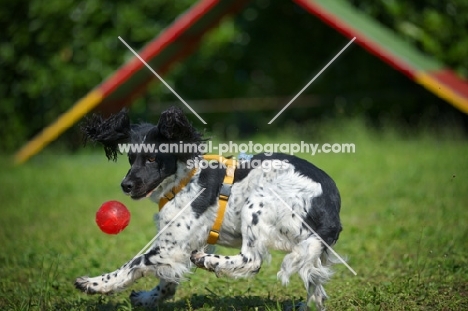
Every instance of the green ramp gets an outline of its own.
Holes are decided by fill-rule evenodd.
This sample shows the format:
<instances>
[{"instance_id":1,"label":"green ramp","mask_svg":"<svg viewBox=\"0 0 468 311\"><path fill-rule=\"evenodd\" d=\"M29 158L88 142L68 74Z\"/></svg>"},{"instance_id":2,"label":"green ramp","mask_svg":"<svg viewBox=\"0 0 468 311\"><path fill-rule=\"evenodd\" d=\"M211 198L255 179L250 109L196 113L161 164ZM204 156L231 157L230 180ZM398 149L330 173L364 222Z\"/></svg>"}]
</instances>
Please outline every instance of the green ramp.
<instances>
[{"instance_id":1,"label":"green ramp","mask_svg":"<svg viewBox=\"0 0 468 311\"><path fill-rule=\"evenodd\" d=\"M435 60L420 52L393 32L358 10L343 0L292 0L310 13L316 16L328 25L349 38L356 38L355 42L374 55L378 57L388 64L452 105L463 112L468 114L468 82L459 77L451 70Z\"/></svg>"}]
</instances>

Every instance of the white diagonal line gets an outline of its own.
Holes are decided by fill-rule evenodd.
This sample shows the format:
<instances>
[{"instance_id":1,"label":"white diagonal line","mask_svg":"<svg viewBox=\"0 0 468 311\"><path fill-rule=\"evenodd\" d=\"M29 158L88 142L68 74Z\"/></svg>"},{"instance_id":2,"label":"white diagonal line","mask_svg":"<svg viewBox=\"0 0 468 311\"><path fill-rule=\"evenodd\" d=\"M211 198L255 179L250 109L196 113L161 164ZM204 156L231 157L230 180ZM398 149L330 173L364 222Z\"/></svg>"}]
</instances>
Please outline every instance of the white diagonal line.
<instances>
[{"instance_id":1,"label":"white diagonal line","mask_svg":"<svg viewBox=\"0 0 468 311\"><path fill-rule=\"evenodd\" d=\"M152 240L148 243L144 247L134 258L137 257L143 253L147 248L151 246L158 237L175 221L190 205L206 188L202 188L186 205L182 210L178 212L168 224L162 228Z\"/></svg>"},{"instance_id":2,"label":"white diagonal line","mask_svg":"<svg viewBox=\"0 0 468 311\"><path fill-rule=\"evenodd\" d=\"M302 222L315 236L317 238L342 262L354 275L358 275L357 274L354 269L351 268L342 257L331 248L314 230L303 220L301 216L296 213L275 191L271 190L278 199L295 215L299 218Z\"/></svg>"},{"instance_id":3,"label":"white diagonal line","mask_svg":"<svg viewBox=\"0 0 468 311\"><path fill-rule=\"evenodd\" d=\"M288 104L273 118L267 123L270 124L282 113L288 108L288 106L292 104L292 102L296 100L303 92L306 89L310 86L310 84L314 82L338 57L351 45L356 38L355 36L345 47L341 49L337 55L330 61L329 61L323 69L302 89L300 91L294 98L290 100Z\"/></svg>"},{"instance_id":4,"label":"white diagonal line","mask_svg":"<svg viewBox=\"0 0 468 311\"><path fill-rule=\"evenodd\" d=\"M170 86L166 83L158 73L149 66L143 58L142 58L119 36L119 40L140 60L160 81L184 104L188 109L198 117L203 124L207 124L195 111L195 110L190 107Z\"/></svg>"}]
</instances>

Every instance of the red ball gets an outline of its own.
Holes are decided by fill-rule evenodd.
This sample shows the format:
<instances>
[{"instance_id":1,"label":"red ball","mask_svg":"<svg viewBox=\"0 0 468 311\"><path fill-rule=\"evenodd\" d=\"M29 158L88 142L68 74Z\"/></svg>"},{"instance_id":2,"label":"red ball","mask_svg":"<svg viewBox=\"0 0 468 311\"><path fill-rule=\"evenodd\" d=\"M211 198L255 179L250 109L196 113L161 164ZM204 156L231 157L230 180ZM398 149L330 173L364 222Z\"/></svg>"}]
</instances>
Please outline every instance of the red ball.
<instances>
[{"instance_id":1,"label":"red ball","mask_svg":"<svg viewBox=\"0 0 468 311\"><path fill-rule=\"evenodd\" d=\"M125 205L117 201L107 201L101 205L100 209L96 212L96 222L100 229L104 232L108 234L117 234L126 228L130 221L130 213Z\"/></svg>"}]
</instances>

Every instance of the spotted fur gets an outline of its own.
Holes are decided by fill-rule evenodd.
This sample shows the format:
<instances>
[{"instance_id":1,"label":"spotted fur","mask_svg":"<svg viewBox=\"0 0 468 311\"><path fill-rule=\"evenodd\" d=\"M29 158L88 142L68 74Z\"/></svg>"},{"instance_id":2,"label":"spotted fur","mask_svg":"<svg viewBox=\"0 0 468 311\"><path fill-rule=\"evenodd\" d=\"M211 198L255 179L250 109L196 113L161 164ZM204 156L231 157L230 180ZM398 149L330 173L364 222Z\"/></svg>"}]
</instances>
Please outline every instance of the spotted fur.
<instances>
[{"instance_id":1,"label":"spotted fur","mask_svg":"<svg viewBox=\"0 0 468 311\"><path fill-rule=\"evenodd\" d=\"M340 208L340 195L334 182L327 174L309 162L293 156L281 154L266 155L260 154L247 161L281 161L288 164L280 169L242 166L236 170L234 180L218 242L219 245L240 248L240 252L231 254L213 254L205 252L207 237L217 213L219 191L225 172L224 168L214 168L198 169L190 181L155 217L157 227L166 228L146 253L132 259L115 271L96 277L79 277L75 283L77 288L89 294L104 294L116 292L124 289L143 276L150 275L160 278L160 284L149 292L132 292L130 299L134 305L153 307L175 294L177 285L193 266L213 272L217 275L237 278L253 276L259 272L263 262L270 259L269 248L287 252L277 276L284 284L288 283L291 275L297 272L303 281L308 294L305 306L314 303L318 310L323 310L323 303L326 297L323 285L331 276L329 253L321 240L332 246L337 241L341 230L339 214ZM115 158L117 141L130 141L134 143L191 142L200 143L202 139L200 134L192 127L179 109L172 108L163 113L157 125L142 124L136 125L116 120L126 120L125 111L106 120L92 117L84 127L87 139L102 142L109 157ZM149 196L156 201L190 173L186 159L197 159L200 154L140 154L129 154L131 168L122 182L122 188L125 193L137 199ZM190 208L173 221L174 217L190 202ZM201 189L205 189L199 197L194 197ZM279 200L277 194L289 207ZM314 233L320 235L321 241Z\"/></svg>"}]
</instances>

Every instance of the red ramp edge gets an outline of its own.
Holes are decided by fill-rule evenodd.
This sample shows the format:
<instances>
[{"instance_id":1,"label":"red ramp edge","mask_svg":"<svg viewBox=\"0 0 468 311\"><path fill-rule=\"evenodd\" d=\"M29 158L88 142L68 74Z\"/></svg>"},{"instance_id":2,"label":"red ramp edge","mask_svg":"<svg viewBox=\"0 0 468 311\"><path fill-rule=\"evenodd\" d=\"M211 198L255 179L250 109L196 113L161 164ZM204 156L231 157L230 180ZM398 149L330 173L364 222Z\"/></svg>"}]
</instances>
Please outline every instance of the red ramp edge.
<instances>
[{"instance_id":1,"label":"red ramp edge","mask_svg":"<svg viewBox=\"0 0 468 311\"><path fill-rule=\"evenodd\" d=\"M98 108L105 113L111 113L130 103L131 99L143 91L149 83L155 77L138 58L134 57L112 75L78 101L67 111L59 116L57 120L45 128L20 149L14 156L14 164L20 164L25 162L40 151L89 112ZM177 19L157 37L140 51L139 55L160 75L168 70L177 61L188 55L207 31L214 26L226 15L235 13L243 7L249 0L200 0Z\"/></svg>"},{"instance_id":2,"label":"red ramp edge","mask_svg":"<svg viewBox=\"0 0 468 311\"><path fill-rule=\"evenodd\" d=\"M224 16L233 14L239 11L249 0L202 0L183 15L179 16L175 22L155 39L145 46L138 54L146 62L161 76L165 73L169 71L170 67L190 54L197 46L204 34L209 30L216 26ZM134 57L117 71L114 75L104 82L98 87L103 93L103 101L97 109L107 114L117 111L124 106L129 105L133 99L146 90L149 83L156 78L153 74L138 58ZM126 86L129 90L124 90Z\"/></svg>"},{"instance_id":3,"label":"red ramp edge","mask_svg":"<svg viewBox=\"0 0 468 311\"><path fill-rule=\"evenodd\" d=\"M356 37L355 42L374 55L378 57L395 69L401 72L417 83L423 86L461 111L468 114L468 82L459 77L452 71L436 61L419 52L388 29L361 13L349 4L338 0L292 0L307 11L316 16L329 26L335 29L346 37L351 38Z\"/></svg>"}]
</instances>

